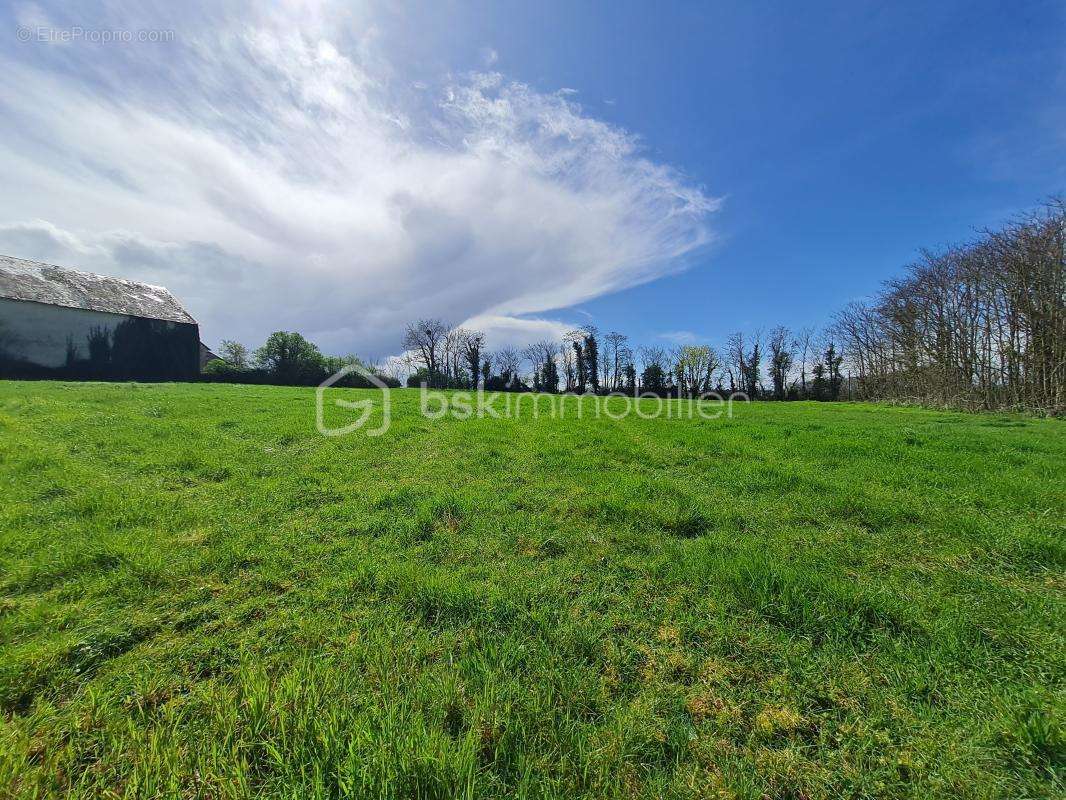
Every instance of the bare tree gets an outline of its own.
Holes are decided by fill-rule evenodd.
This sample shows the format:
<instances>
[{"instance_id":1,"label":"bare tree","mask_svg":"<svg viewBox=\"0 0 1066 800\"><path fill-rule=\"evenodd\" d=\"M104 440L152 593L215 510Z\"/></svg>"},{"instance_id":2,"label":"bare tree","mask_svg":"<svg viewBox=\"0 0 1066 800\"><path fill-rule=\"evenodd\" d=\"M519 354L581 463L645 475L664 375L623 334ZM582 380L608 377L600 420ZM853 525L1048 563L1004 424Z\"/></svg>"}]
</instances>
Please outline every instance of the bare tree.
<instances>
[{"instance_id":1,"label":"bare tree","mask_svg":"<svg viewBox=\"0 0 1066 800\"><path fill-rule=\"evenodd\" d=\"M603 384L610 389L620 389L620 379L623 366L623 349L628 338L625 334L615 331L611 331L603 336L604 344L601 356L605 359L604 363Z\"/></svg>"},{"instance_id":2,"label":"bare tree","mask_svg":"<svg viewBox=\"0 0 1066 800\"><path fill-rule=\"evenodd\" d=\"M522 355L530 366L530 382L536 391L541 391L545 364L548 359L554 360L556 346L553 342L541 341L527 345L522 351Z\"/></svg>"},{"instance_id":3,"label":"bare tree","mask_svg":"<svg viewBox=\"0 0 1066 800\"><path fill-rule=\"evenodd\" d=\"M454 328L445 334L442 344L442 368L445 378L445 383L450 386L458 386L464 383L462 375L465 358L465 341L468 331L462 328Z\"/></svg>"},{"instance_id":4,"label":"bare tree","mask_svg":"<svg viewBox=\"0 0 1066 800\"><path fill-rule=\"evenodd\" d=\"M814 351L813 347L816 335L816 330L812 327L806 327L801 329L797 336L797 347L800 352L800 361L801 391L804 398L808 397L808 385L807 380L810 358Z\"/></svg>"},{"instance_id":5,"label":"bare tree","mask_svg":"<svg viewBox=\"0 0 1066 800\"><path fill-rule=\"evenodd\" d=\"M523 354L532 366L533 385L536 390L554 392L558 390L558 356L560 348L557 343L546 340L542 340L529 345L524 349Z\"/></svg>"},{"instance_id":6,"label":"bare tree","mask_svg":"<svg viewBox=\"0 0 1066 800\"><path fill-rule=\"evenodd\" d=\"M642 370L654 366L666 371L668 363L668 354L664 348L655 346L646 346L638 348Z\"/></svg>"},{"instance_id":7,"label":"bare tree","mask_svg":"<svg viewBox=\"0 0 1066 800\"><path fill-rule=\"evenodd\" d=\"M508 386L514 386L517 382L523 359L522 356L516 348L512 347L506 347L497 351L493 356L493 361L499 374Z\"/></svg>"},{"instance_id":8,"label":"bare tree","mask_svg":"<svg viewBox=\"0 0 1066 800\"><path fill-rule=\"evenodd\" d=\"M431 385L441 385L443 376L440 365L444 350L444 341L451 329L442 320L434 319L421 319L407 326L403 340L403 346L411 355L415 365L425 369Z\"/></svg>"},{"instance_id":9,"label":"bare tree","mask_svg":"<svg viewBox=\"0 0 1066 800\"><path fill-rule=\"evenodd\" d=\"M762 331L757 329L748 341L742 332L732 333L727 343L726 369L730 380L730 390L742 390L751 398L757 397L761 390Z\"/></svg>"},{"instance_id":10,"label":"bare tree","mask_svg":"<svg viewBox=\"0 0 1066 800\"><path fill-rule=\"evenodd\" d=\"M857 375L855 388L860 396L975 408L1027 407L1059 411L1066 407L1066 205L1056 198L1042 208L966 245L922 253L902 277L886 282L881 292L869 303L852 303L837 315L832 333L842 344L848 371Z\"/></svg>"},{"instance_id":11,"label":"bare tree","mask_svg":"<svg viewBox=\"0 0 1066 800\"><path fill-rule=\"evenodd\" d=\"M683 363L685 350L684 346L679 345L670 348L667 354L667 372L676 385L679 393L683 391L684 385L684 367Z\"/></svg>"}]
</instances>

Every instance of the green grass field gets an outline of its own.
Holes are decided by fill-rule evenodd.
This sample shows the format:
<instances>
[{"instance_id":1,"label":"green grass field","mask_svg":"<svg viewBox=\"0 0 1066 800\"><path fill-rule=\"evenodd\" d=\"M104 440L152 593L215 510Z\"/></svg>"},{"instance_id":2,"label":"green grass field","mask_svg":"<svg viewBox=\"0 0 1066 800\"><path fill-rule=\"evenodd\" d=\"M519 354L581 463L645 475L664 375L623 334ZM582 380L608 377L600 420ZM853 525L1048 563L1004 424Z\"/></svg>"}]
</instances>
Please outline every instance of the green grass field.
<instances>
[{"instance_id":1,"label":"green grass field","mask_svg":"<svg viewBox=\"0 0 1066 800\"><path fill-rule=\"evenodd\" d=\"M215 385L118 385L0 382L0 797L266 797L1063 797L1066 717L1066 429L1061 421L843 404L755 404L737 407L734 419L423 419L415 391L393 392L393 428L383 437L324 438L315 431L313 390Z\"/></svg>"}]
</instances>

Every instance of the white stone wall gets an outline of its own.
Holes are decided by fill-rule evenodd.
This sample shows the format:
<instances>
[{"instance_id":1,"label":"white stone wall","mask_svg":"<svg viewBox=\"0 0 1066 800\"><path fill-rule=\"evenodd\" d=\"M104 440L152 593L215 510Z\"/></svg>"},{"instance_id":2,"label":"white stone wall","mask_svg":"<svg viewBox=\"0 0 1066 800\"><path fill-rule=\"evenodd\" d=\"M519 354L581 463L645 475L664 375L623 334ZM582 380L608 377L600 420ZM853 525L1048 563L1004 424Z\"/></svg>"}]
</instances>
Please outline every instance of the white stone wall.
<instances>
[{"instance_id":1,"label":"white stone wall","mask_svg":"<svg viewBox=\"0 0 1066 800\"><path fill-rule=\"evenodd\" d=\"M77 348L79 358L88 358L87 342L91 329L104 328L110 331L130 317L123 315L0 298L0 349L10 356L42 366L54 368L65 366L67 359L68 340L72 340Z\"/></svg>"}]
</instances>

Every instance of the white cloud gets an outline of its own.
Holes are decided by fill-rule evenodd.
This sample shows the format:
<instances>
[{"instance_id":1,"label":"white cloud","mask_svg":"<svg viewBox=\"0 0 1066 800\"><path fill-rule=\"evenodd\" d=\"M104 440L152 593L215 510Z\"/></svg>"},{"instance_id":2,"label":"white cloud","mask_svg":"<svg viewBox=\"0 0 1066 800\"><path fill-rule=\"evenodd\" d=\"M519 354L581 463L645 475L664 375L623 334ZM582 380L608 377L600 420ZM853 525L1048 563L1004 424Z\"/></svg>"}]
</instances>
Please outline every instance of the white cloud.
<instances>
[{"instance_id":1,"label":"white cloud","mask_svg":"<svg viewBox=\"0 0 1066 800\"><path fill-rule=\"evenodd\" d=\"M665 340L677 345L690 345L700 341L700 337L692 331L682 330L677 331L671 331L659 333L658 338Z\"/></svg>"},{"instance_id":2,"label":"white cloud","mask_svg":"<svg viewBox=\"0 0 1066 800\"><path fill-rule=\"evenodd\" d=\"M485 345L488 350L496 350L508 346L519 347L529 343L542 340L561 341L566 333L581 326L577 324L554 319L534 318L522 318L487 314L474 317L464 322L462 327L486 332Z\"/></svg>"},{"instance_id":3,"label":"white cloud","mask_svg":"<svg viewBox=\"0 0 1066 800\"><path fill-rule=\"evenodd\" d=\"M327 350L379 356L396 351L404 322L422 315L477 322L503 344L538 338L572 327L543 315L684 268L685 258L712 238L706 220L718 203L670 168L646 159L635 136L591 117L565 93L543 93L495 72L443 77L436 87L404 77L378 39L372 13L344 6L300 4L254 12L214 5L147 19L138 5L94 16L94 28L174 28L174 43L7 48L0 56L0 104L6 127L0 142L0 252L159 283L172 289L200 321L206 342L235 337L255 345L274 329L300 329ZM75 9L31 7L19 12L55 26L82 24Z\"/></svg>"}]
</instances>

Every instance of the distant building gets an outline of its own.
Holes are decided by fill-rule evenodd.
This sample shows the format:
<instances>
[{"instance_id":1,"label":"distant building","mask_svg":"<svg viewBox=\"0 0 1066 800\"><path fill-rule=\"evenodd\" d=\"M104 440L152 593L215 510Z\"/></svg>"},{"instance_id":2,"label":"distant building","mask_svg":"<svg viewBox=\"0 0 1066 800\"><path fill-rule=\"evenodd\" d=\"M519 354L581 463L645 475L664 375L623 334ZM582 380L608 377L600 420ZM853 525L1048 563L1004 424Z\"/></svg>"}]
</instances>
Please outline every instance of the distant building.
<instances>
[{"instance_id":1,"label":"distant building","mask_svg":"<svg viewBox=\"0 0 1066 800\"><path fill-rule=\"evenodd\" d=\"M164 287L71 270L48 264L0 255L0 377L62 378L66 377L111 380L193 380L199 375L201 355L198 324Z\"/></svg>"}]
</instances>

